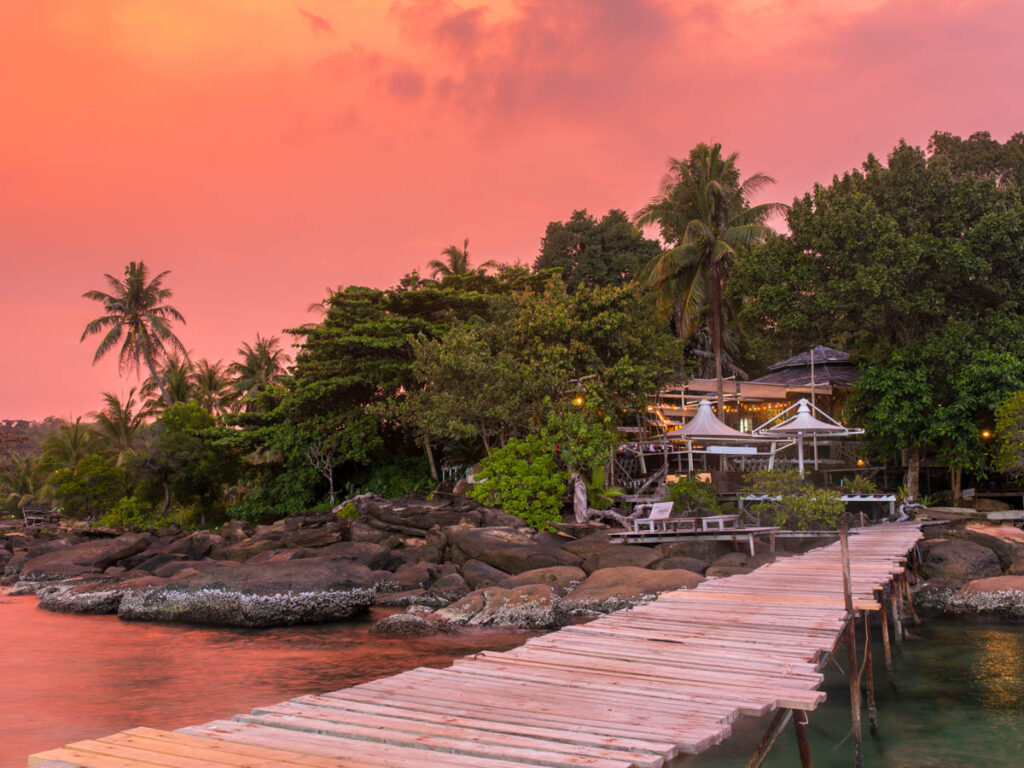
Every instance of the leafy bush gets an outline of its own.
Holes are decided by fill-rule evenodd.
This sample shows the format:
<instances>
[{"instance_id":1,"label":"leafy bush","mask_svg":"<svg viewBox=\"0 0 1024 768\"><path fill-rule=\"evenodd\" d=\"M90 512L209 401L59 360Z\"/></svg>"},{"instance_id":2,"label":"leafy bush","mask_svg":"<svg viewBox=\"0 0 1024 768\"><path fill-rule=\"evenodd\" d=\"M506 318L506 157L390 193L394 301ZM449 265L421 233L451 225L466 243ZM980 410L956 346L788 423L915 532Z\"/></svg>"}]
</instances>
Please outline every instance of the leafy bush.
<instances>
[{"instance_id":1,"label":"leafy bush","mask_svg":"<svg viewBox=\"0 0 1024 768\"><path fill-rule=\"evenodd\" d=\"M691 516L697 515L705 516L722 514L721 508L714 485L697 477L688 477L668 485L669 498L674 504L675 511Z\"/></svg>"},{"instance_id":2,"label":"leafy bush","mask_svg":"<svg viewBox=\"0 0 1024 768\"><path fill-rule=\"evenodd\" d=\"M814 487L804 482L797 470L781 471L764 470L745 475L743 485L747 493L780 497L776 500L756 503L749 506L752 512L774 525L799 530L818 528L828 529L837 527L845 510L845 505L840 499L840 492Z\"/></svg>"},{"instance_id":3,"label":"leafy bush","mask_svg":"<svg viewBox=\"0 0 1024 768\"><path fill-rule=\"evenodd\" d=\"M847 493L865 495L878 493L878 488L876 484L867 477L860 475L856 475L845 484L844 489Z\"/></svg>"},{"instance_id":4,"label":"leafy bush","mask_svg":"<svg viewBox=\"0 0 1024 768\"><path fill-rule=\"evenodd\" d=\"M110 510L125 491L125 477L123 471L107 459L97 454L88 454L82 458L74 469L68 468L57 470L53 475L51 481L55 498L69 516L81 518L96 518Z\"/></svg>"},{"instance_id":5,"label":"leafy bush","mask_svg":"<svg viewBox=\"0 0 1024 768\"><path fill-rule=\"evenodd\" d=\"M1024 477L1024 390L1011 395L996 409L995 418L996 450L994 458L995 467L1000 471L1018 478Z\"/></svg>"},{"instance_id":6,"label":"leafy bush","mask_svg":"<svg viewBox=\"0 0 1024 768\"><path fill-rule=\"evenodd\" d=\"M481 462L481 471L476 475L478 482L470 490L468 496L482 503L497 506L527 522L533 528L539 530L552 530L550 523L561 519L561 508L568 481L568 473L560 469L554 448L548 439L540 435L533 435L525 438L509 440L504 447L494 451Z\"/></svg>"}]
</instances>

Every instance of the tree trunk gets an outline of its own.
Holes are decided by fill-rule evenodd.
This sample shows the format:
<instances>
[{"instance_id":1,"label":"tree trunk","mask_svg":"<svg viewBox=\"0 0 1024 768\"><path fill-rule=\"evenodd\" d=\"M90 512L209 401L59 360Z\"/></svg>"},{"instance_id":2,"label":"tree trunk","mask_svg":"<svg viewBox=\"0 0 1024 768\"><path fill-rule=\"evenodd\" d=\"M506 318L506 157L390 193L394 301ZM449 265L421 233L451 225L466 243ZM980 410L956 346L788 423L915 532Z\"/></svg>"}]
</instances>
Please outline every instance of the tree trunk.
<instances>
[{"instance_id":1,"label":"tree trunk","mask_svg":"<svg viewBox=\"0 0 1024 768\"><path fill-rule=\"evenodd\" d=\"M144 355L149 369L154 380L157 384L161 391L163 399L168 406L172 406L174 401L167 389L162 379L158 374L150 349L147 346L144 351Z\"/></svg>"},{"instance_id":2,"label":"tree trunk","mask_svg":"<svg viewBox=\"0 0 1024 768\"><path fill-rule=\"evenodd\" d=\"M722 362L722 301L720 276L717 268L713 263L709 268L709 322L715 365L715 373L717 385L717 414L719 419L725 420Z\"/></svg>"},{"instance_id":3,"label":"tree trunk","mask_svg":"<svg viewBox=\"0 0 1024 768\"><path fill-rule=\"evenodd\" d=\"M163 486L165 494L163 503L160 514L160 518L164 518L168 509L170 500L170 492L168 484L164 481Z\"/></svg>"},{"instance_id":4,"label":"tree trunk","mask_svg":"<svg viewBox=\"0 0 1024 768\"><path fill-rule=\"evenodd\" d=\"M438 474L434 457L431 444L428 436L424 435L424 443L426 454L428 460L431 476L435 483L438 482Z\"/></svg>"},{"instance_id":5,"label":"tree trunk","mask_svg":"<svg viewBox=\"0 0 1024 768\"><path fill-rule=\"evenodd\" d=\"M951 468L951 481L952 501L953 507L959 507L962 500L962 468Z\"/></svg>"},{"instance_id":6,"label":"tree trunk","mask_svg":"<svg viewBox=\"0 0 1024 768\"><path fill-rule=\"evenodd\" d=\"M907 458L906 462L907 466L906 479L907 495L916 501L919 497L919 483L921 463L921 453L920 448L916 446L908 447L906 452Z\"/></svg>"}]
</instances>

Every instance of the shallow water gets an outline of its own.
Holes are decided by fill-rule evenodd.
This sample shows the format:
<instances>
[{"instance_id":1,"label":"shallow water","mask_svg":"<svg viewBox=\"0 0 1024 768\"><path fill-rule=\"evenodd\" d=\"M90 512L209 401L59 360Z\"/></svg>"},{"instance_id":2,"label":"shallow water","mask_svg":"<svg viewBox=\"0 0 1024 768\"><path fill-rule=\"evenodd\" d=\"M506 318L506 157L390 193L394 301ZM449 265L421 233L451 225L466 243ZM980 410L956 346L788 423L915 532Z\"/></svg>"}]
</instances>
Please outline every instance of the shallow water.
<instances>
[{"instance_id":1,"label":"shallow water","mask_svg":"<svg viewBox=\"0 0 1024 768\"><path fill-rule=\"evenodd\" d=\"M0 668L0 768L23 768L27 754L72 741L105 735L138 725L169 729L225 717L298 695L333 690L419 666L445 666L453 659L485 648L501 650L517 646L536 633L501 630L475 630L451 636L397 640L370 635L370 621L270 630L231 630L122 622L115 617L53 614L36 608L35 598L0 596L0 643L5 661ZM1024 627L930 623L914 630L916 639L901 646L896 659L896 691L886 686L880 646L875 649L880 735L872 738L865 723L865 765L875 768L1024 768ZM838 746L850 728L847 679L830 666L826 681L828 701L809 717L815 768L848 768L853 762L850 742ZM767 724L746 718L737 723L735 736L709 754L684 761L686 768L731 768L744 765ZM765 765L780 768L798 765L792 728L788 726Z\"/></svg>"},{"instance_id":2,"label":"shallow water","mask_svg":"<svg viewBox=\"0 0 1024 768\"><path fill-rule=\"evenodd\" d=\"M863 715L865 765L874 768L1016 768L1024 766L1024 627L929 622L912 630L913 639L898 647L895 663L895 691L887 685L880 643L874 647L876 696L879 719L878 736L869 734L866 710ZM851 740L839 745L851 729L848 680L830 664L826 676L827 701L808 717L811 748L815 768L848 768L853 765ZM743 721L732 738L712 752L684 762L686 768L723 768L744 765L767 726L765 722ZM781 768L799 765L793 727L788 725L764 765L768 768Z\"/></svg>"},{"instance_id":3,"label":"shallow water","mask_svg":"<svg viewBox=\"0 0 1024 768\"><path fill-rule=\"evenodd\" d=\"M405 639L384 639L368 633L372 620L269 630L235 630L124 622L115 617L56 614L36 608L36 598L0 595L0 647L4 660L0 665L0 768L24 768L28 754L78 740L98 737L139 725L170 729L222 718L299 695L333 690L420 666L447 666L453 659L483 649L503 650L519 645L536 632L477 629L451 636Z\"/></svg>"}]
</instances>

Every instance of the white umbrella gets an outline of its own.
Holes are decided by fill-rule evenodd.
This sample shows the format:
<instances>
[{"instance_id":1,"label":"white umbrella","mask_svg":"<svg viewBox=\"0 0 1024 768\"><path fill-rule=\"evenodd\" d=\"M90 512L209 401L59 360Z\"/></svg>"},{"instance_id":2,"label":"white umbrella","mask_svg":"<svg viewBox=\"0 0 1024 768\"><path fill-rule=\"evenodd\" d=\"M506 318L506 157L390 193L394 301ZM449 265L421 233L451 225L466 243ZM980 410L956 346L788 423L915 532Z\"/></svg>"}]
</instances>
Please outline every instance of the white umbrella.
<instances>
[{"instance_id":1,"label":"white umbrella","mask_svg":"<svg viewBox=\"0 0 1024 768\"><path fill-rule=\"evenodd\" d=\"M800 475L803 476L804 466L803 436L808 435L821 435L844 436L862 432L862 430L851 430L833 421L826 421L816 418L812 412L812 406L807 400L802 398L798 401L796 414L771 427L766 424L758 428L755 432L786 435L796 435L798 447L798 466Z\"/></svg>"}]
</instances>

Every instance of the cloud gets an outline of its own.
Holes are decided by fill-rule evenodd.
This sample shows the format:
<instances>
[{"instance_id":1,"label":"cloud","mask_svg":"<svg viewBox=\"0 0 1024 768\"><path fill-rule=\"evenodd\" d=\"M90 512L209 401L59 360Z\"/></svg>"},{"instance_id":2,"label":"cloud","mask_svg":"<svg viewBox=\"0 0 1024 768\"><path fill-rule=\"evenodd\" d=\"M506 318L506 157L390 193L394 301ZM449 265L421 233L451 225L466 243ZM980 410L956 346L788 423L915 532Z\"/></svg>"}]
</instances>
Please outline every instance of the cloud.
<instances>
[{"instance_id":1,"label":"cloud","mask_svg":"<svg viewBox=\"0 0 1024 768\"><path fill-rule=\"evenodd\" d=\"M335 31L331 23L325 18L312 13L300 7L296 7L296 10L305 18L309 21L313 33L317 35L322 34L334 34Z\"/></svg>"}]
</instances>

